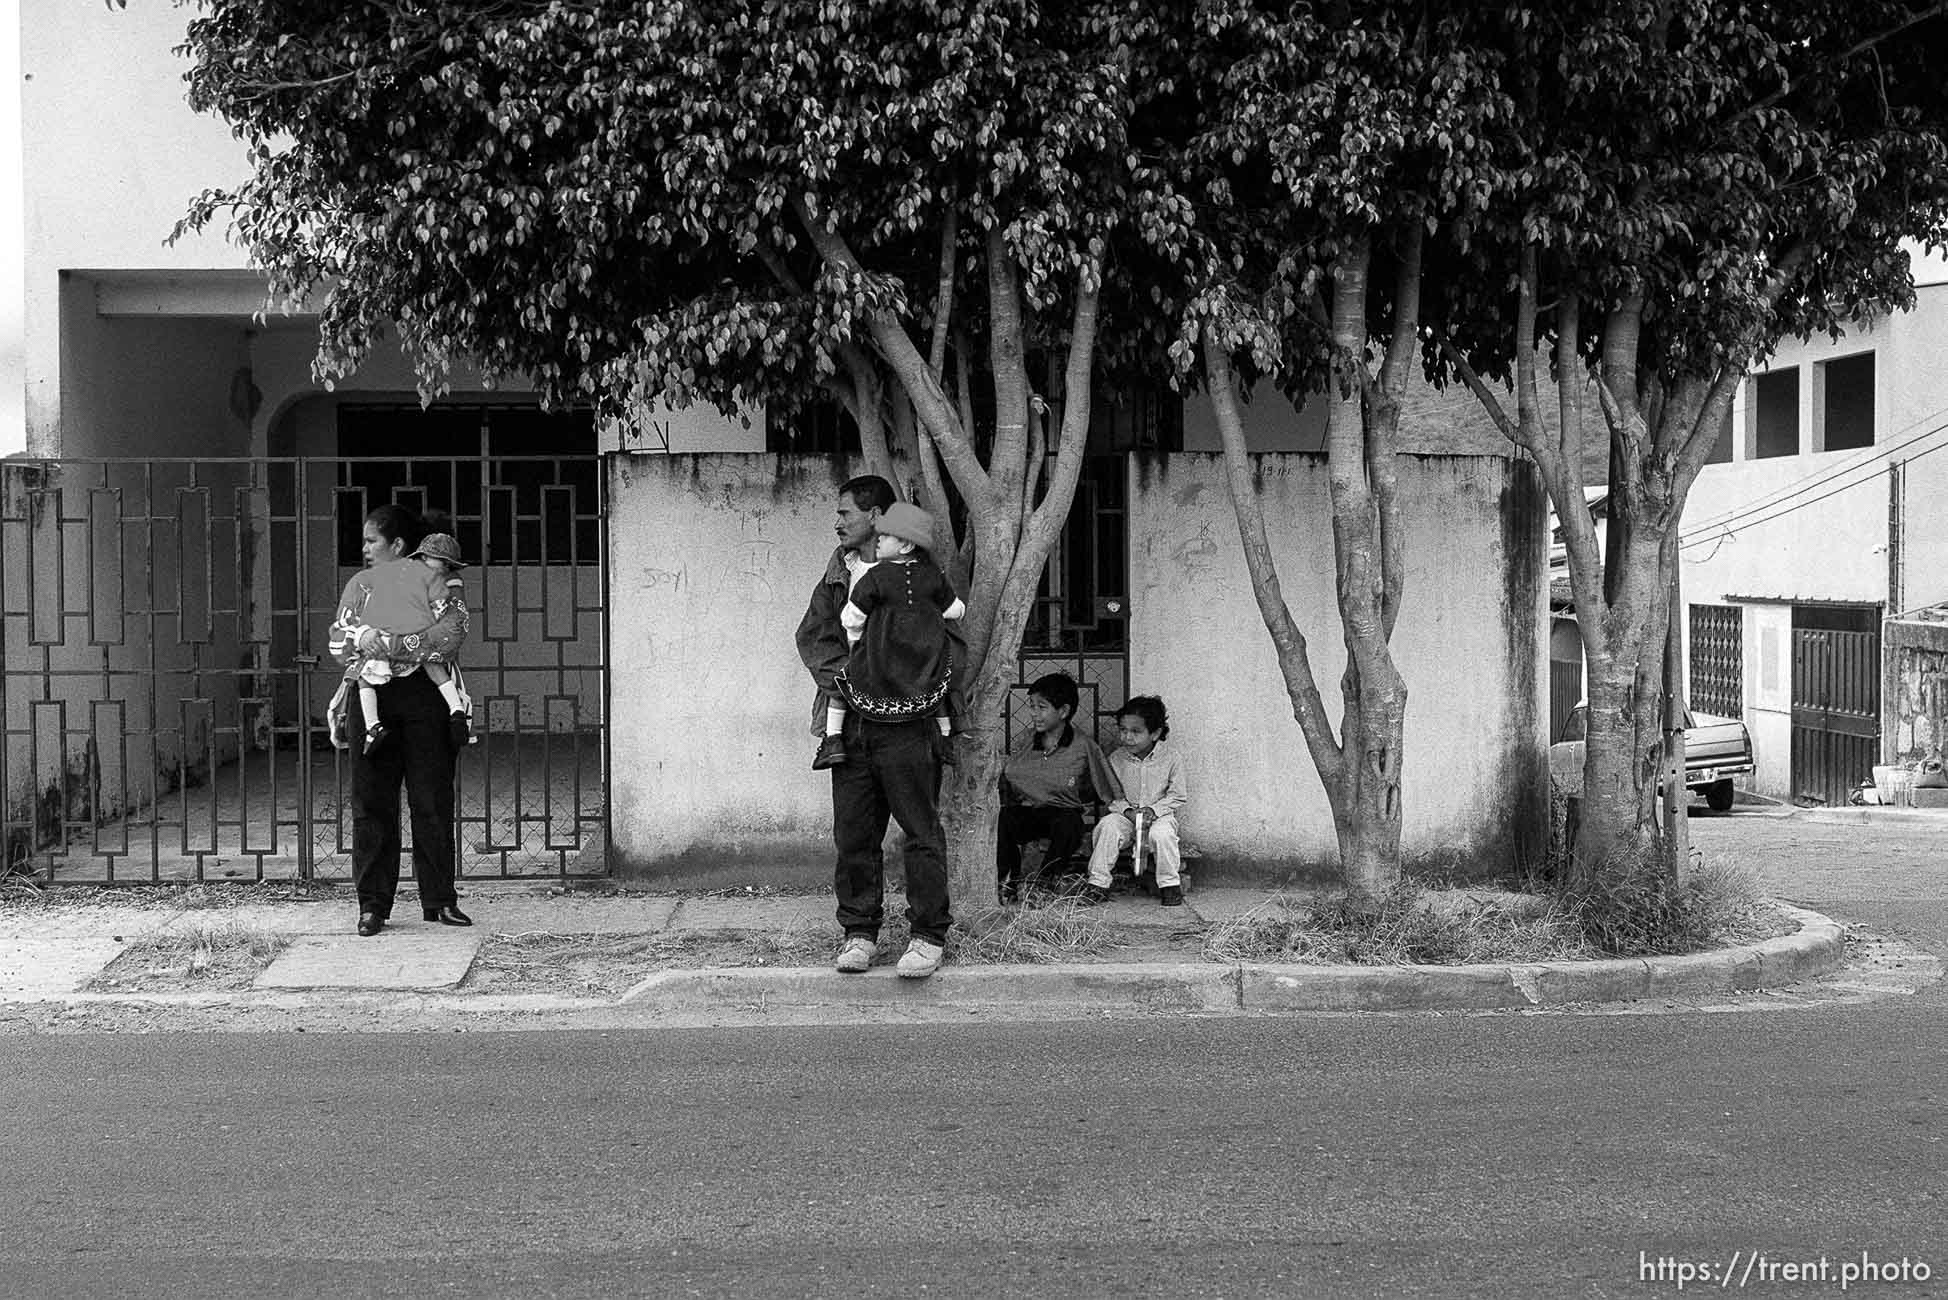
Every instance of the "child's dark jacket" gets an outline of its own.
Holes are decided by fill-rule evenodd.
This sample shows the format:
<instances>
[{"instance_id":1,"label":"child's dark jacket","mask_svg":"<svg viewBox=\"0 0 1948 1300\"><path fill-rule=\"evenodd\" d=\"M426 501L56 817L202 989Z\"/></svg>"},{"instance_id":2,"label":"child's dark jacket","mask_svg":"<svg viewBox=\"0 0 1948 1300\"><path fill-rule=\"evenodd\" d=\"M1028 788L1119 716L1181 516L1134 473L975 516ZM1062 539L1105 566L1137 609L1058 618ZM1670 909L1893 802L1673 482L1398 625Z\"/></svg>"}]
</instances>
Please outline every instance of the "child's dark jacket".
<instances>
[{"instance_id":1,"label":"child's dark jacket","mask_svg":"<svg viewBox=\"0 0 1948 1300\"><path fill-rule=\"evenodd\" d=\"M953 656L947 620L942 616L958 599L946 577L929 558L884 559L864 574L851 591L850 602L867 616L861 640L852 649L838 682L850 707L867 716L893 720L929 715L939 707L953 680Z\"/></svg>"}]
</instances>

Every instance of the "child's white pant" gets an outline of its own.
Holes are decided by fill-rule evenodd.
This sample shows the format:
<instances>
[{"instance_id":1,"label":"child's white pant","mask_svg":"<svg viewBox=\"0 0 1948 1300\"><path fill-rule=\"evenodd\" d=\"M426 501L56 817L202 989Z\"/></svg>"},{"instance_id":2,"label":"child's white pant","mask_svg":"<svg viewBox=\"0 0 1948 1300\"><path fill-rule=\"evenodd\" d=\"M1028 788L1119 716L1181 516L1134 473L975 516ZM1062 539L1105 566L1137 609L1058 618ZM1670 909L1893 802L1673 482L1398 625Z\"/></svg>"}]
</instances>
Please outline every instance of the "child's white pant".
<instances>
[{"instance_id":1,"label":"child's white pant","mask_svg":"<svg viewBox=\"0 0 1948 1300\"><path fill-rule=\"evenodd\" d=\"M1134 828L1131 821L1119 814L1110 814L1103 817L1094 827L1092 849L1088 869L1088 883L1105 889L1110 885L1112 868L1119 853L1134 840ZM1181 862L1181 845L1174 816L1166 816L1146 823L1145 840L1156 852L1156 882L1159 887L1177 886L1180 882ZM1135 861L1132 866L1139 875L1144 864Z\"/></svg>"}]
</instances>

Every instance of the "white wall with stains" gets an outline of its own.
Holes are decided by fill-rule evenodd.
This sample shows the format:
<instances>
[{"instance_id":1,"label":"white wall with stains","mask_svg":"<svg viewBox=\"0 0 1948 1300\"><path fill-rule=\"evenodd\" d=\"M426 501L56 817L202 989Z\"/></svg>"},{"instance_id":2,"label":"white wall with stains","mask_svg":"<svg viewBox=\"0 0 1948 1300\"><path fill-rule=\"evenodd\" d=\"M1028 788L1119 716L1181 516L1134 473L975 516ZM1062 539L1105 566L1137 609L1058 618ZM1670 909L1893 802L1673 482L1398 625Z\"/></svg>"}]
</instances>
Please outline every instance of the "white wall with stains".
<instances>
[{"instance_id":1,"label":"white wall with stains","mask_svg":"<svg viewBox=\"0 0 1948 1300\"><path fill-rule=\"evenodd\" d=\"M1409 693L1402 780L1405 851L1412 857L1485 872L1538 852L1546 814L1546 588L1539 489L1528 466L1499 456L1408 456L1399 462L1408 574L1392 648ZM1305 744L1248 576L1220 456L1183 453L1132 461L1130 533L1132 622L1131 691L1163 696L1194 783L1184 833L1208 858L1270 870L1314 868L1337 861L1331 810ZM1315 681L1336 732L1343 710L1340 680L1347 657L1338 616L1326 460L1314 455L1255 455L1257 481L1283 596L1308 644Z\"/></svg>"},{"instance_id":2,"label":"white wall with stains","mask_svg":"<svg viewBox=\"0 0 1948 1300\"><path fill-rule=\"evenodd\" d=\"M611 734L612 864L623 875L700 876L721 865L796 870L814 882L830 875L830 779L810 770L812 685L795 652L794 631L835 544L832 509L846 466L823 458L727 455L611 457ZM1540 494L1528 467L1501 457L1406 457L1400 476L1411 505L1407 600L1394 642L1410 691L1405 788L1408 852L1481 873L1537 851L1546 820L1544 558ZM1210 868L1277 878L1336 861L1330 814L1299 735L1246 575L1219 456L1186 453L1131 461L1131 692L1163 695L1196 791L1184 825ZM1285 593L1311 641L1322 691L1336 720L1342 652L1335 604L1323 459L1270 453L1257 459Z\"/></svg>"}]
</instances>

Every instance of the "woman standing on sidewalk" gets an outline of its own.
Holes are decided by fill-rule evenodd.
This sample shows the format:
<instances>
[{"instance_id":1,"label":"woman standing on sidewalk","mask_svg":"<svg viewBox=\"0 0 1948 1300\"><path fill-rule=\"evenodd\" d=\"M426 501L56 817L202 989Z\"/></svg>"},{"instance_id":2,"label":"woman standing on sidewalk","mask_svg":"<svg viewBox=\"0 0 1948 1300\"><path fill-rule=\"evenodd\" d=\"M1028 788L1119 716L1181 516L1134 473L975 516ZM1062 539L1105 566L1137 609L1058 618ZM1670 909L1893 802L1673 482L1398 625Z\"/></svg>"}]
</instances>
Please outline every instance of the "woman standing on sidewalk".
<instances>
[{"instance_id":1,"label":"woman standing on sidewalk","mask_svg":"<svg viewBox=\"0 0 1948 1300\"><path fill-rule=\"evenodd\" d=\"M358 896L358 935L375 936L389 919L398 884L402 849L399 812L401 782L405 785L412 823L414 872L424 919L454 926L472 925L458 907L455 886L455 765L458 752L449 728L450 709L435 685L412 665L452 662L467 637L470 616L457 586L435 610L435 623L418 631L385 633L367 623L363 612L373 590L366 570L347 582L329 633L329 650L342 665L375 653L392 662L396 675L377 689L379 719L389 735L386 743L364 753L362 709L353 748L353 877ZM361 551L367 568L410 555L429 530L426 521L401 506L389 504L374 509L364 520Z\"/></svg>"}]
</instances>

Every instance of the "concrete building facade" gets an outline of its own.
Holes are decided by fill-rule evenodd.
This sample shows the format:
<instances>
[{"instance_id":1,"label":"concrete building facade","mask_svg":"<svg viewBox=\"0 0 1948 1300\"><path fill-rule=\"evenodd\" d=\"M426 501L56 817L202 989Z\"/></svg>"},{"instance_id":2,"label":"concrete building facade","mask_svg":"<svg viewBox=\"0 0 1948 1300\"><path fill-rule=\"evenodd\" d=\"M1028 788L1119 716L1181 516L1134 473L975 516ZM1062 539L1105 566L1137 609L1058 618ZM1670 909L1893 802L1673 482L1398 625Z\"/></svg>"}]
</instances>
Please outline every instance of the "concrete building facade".
<instances>
[{"instance_id":1,"label":"concrete building facade","mask_svg":"<svg viewBox=\"0 0 1948 1300\"><path fill-rule=\"evenodd\" d=\"M1889 658L1883 619L1948 599L1948 455L1948 391L1941 383L1939 359L1948 345L1948 288L1924 262L1915 310L1856 325L1839 337L1787 343L1741 386L1729 427L1689 498L1683 525L1682 591L1685 605L1689 699L1695 711L1743 717L1752 733L1757 760L1752 788L1770 798L1835 803L1891 755L1895 738L1883 719Z\"/></svg>"}]
</instances>

